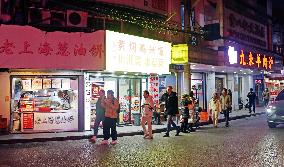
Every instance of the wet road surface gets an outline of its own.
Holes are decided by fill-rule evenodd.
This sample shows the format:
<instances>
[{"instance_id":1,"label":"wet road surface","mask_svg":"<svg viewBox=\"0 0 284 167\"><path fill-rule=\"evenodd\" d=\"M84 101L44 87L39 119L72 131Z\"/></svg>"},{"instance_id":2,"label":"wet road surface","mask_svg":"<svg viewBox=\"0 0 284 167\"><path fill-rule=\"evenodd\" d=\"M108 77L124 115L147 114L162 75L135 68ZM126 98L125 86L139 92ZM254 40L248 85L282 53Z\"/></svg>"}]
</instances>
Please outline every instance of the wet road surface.
<instances>
[{"instance_id":1,"label":"wet road surface","mask_svg":"<svg viewBox=\"0 0 284 167\"><path fill-rule=\"evenodd\" d=\"M175 132L172 131L169 138L162 138L163 134L155 134L153 140L146 140L139 136L133 136L118 138L119 144L114 146L110 145L102 145L91 143L87 140L62 141L58 141L39 143L17 144L9 145L0 145L0 166L11 166L15 167L22 166L26 167L33 166L39 166L43 167L48 166L53 167L58 166L75 167L85 166L104 167L121 166L126 167L131 166L152 167L156 166L203 167L228 167L232 166L247 167L251 167L284 166L284 126L273 129L268 129L266 122L265 115L261 115L239 120L231 121L231 126L226 128L222 122L218 128L213 128L210 126L201 127L197 132L186 134L181 133L182 136L174 136Z\"/></svg>"}]
</instances>

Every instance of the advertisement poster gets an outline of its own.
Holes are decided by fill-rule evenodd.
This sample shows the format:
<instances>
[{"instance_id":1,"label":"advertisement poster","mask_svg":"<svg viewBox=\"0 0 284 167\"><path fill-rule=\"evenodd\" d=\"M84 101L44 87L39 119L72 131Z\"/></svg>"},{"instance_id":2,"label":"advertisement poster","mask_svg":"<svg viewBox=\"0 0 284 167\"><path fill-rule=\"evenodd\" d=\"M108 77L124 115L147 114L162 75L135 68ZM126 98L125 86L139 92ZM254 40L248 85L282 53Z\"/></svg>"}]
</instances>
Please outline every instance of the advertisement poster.
<instances>
[{"instance_id":1,"label":"advertisement poster","mask_svg":"<svg viewBox=\"0 0 284 167\"><path fill-rule=\"evenodd\" d=\"M23 89L24 91L29 90L31 90L31 84L32 86L31 79L25 79L27 80L22 80Z\"/></svg>"},{"instance_id":2,"label":"advertisement poster","mask_svg":"<svg viewBox=\"0 0 284 167\"><path fill-rule=\"evenodd\" d=\"M32 90L37 90L42 89L42 79L32 79Z\"/></svg>"},{"instance_id":3,"label":"advertisement poster","mask_svg":"<svg viewBox=\"0 0 284 167\"><path fill-rule=\"evenodd\" d=\"M139 113L140 111L140 97L138 96L134 96L133 98L132 96L131 103L131 113Z\"/></svg>"},{"instance_id":4,"label":"advertisement poster","mask_svg":"<svg viewBox=\"0 0 284 167\"><path fill-rule=\"evenodd\" d=\"M62 89L67 90L69 90L71 87L71 83L69 78L64 78L66 79L62 79Z\"/></svg>"},{"instance_id":5,"label":"advertisement poster","mask_svg":"<svg viewBox=\"0 0 284 167\"><path fill-rule=\"evenodd\" d=\"M43 89L47 89L51 88L51 79L43 79Z\"/></svg>"},{"instance_id":6,"label":"advertisement poster","mask_svg":"<svg viewBox=\"0 0 284 167\"><path fill-rule=\"evenodd\" d=\"M47 113L43 113L37 112L39 113L34 113L34 130L41 131L56 130L69 131L78 130L78 112L72 111L74 112L70 111L69 112L65 112Z\"/></svg>"},{"instance_id":7,"label":"advertisement poster","mask_svg":"<svg viewBox=\"0 0 284 167\"><path fill-rule=\"evenodd\" d=\"M151 96L152 94L154 101L155 104L159 104L159 77L157 76L150 76L149 79L149 83L148 87L149 85L148 89Z\"/></svg>"},{"instance_id":8,"label":"advertisement poster","mask_svg":"<svg viewBox=\"0 0 284 167\"><path fill-rule=\"evenodd\" d=\"M57 88L57 89L61 88L61 79L52 79L52 88Z\"/></svg>"},{"instance_id":9,"label":"advertisement poster","mask_svg":"<svg viewBox=\"0 0 284 167\"><path fill-rule=\"evenodd\" d=\"M34 118L34 114L32 113L23 113L23 129L33 129Z\"/></svg>"},{"instance_id":10,"label":"advertisement poster","mask_svg":"<svg viewBox=\"0 0 284 167\"><path fill-rule=\"evenodd\" d=\"M92 83L92 98L99 98L99 91L102 89L104 89L104 82L96 82Z\"/></svg>"}]
</instances>

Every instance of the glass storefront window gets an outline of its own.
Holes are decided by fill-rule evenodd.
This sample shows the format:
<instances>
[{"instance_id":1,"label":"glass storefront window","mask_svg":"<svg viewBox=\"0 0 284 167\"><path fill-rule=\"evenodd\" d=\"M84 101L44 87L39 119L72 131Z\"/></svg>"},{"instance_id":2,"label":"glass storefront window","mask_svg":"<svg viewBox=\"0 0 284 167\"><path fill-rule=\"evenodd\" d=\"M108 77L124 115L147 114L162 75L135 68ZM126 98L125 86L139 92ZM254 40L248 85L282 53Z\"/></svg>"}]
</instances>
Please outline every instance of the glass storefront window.
<instances>
[{"instance_id":1,"label":"glass storefront window","mask_svg":"<svg viewBox=\"0 0 284 167\"><path fill-rule=\"evenodd\" d=\"M78 77L27 77L21 76L19 77L12 77L12 96L11 104L12 120L13 122L11 127L13 132L36 131L69 131L78 130Z\"/></svg>"}]
</instances>

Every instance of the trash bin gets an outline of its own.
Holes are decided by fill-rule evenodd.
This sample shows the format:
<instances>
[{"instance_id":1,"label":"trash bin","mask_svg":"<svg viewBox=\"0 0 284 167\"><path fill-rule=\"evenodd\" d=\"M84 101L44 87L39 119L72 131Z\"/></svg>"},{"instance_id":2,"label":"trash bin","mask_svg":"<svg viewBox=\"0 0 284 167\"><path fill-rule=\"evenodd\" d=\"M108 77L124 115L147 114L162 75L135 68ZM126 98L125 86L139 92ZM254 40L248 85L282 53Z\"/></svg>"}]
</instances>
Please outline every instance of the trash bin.
<instances>
[{"instance_id":1,"label":"trash bin","mask_svg":"<svg viewBox=\"0 0 284 167\"><path fill-rule=\"evenodd\" d=\"M141 116L141 114L139 113L133 113L134 123L135 126L140 126L141 122L140 118Z\"/></svg>"}]
</instances>

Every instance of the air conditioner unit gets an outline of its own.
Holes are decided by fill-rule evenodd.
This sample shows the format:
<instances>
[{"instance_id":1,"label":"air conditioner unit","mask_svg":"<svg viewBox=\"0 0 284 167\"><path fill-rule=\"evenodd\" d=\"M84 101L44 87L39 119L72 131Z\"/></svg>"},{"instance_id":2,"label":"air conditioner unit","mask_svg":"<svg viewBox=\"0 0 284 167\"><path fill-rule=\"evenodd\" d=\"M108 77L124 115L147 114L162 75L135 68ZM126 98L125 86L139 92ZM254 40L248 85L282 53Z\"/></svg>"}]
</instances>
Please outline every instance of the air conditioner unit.
<instances>
[{"instance_id":1,"label":"air conditioner unit","mask_svg":"<svg viewBox=\"0 0 284 167\"><path fill-rule=\"evenodd\" d=\"M51 20L50 25L61 27L65 27L66 25L66 11L51 10Z\"/></svg>"},{"instance_id":2,"label":"air conditioner unit","mask_svg":"<svg viewBox=\"0 0 284 167\"><path fill-rule=\"evenodd\" d=\"M67 10L67 26L76 27L87 27L87 23L88 13L86 12L81 11Z\"/></svg>"},{"instance_id":3,"label":"air conditioner unit","mask_svg":"<svg viewBox=\"0 0 284 167\"><path fill-rule=\"evenodd\" d=\"M45 9L40 8L36 8L32 7L30 9L29 7L28 18L28 23L31 24L50 24L51 15L50 11Z\"/></svg>"}]
</instances>

